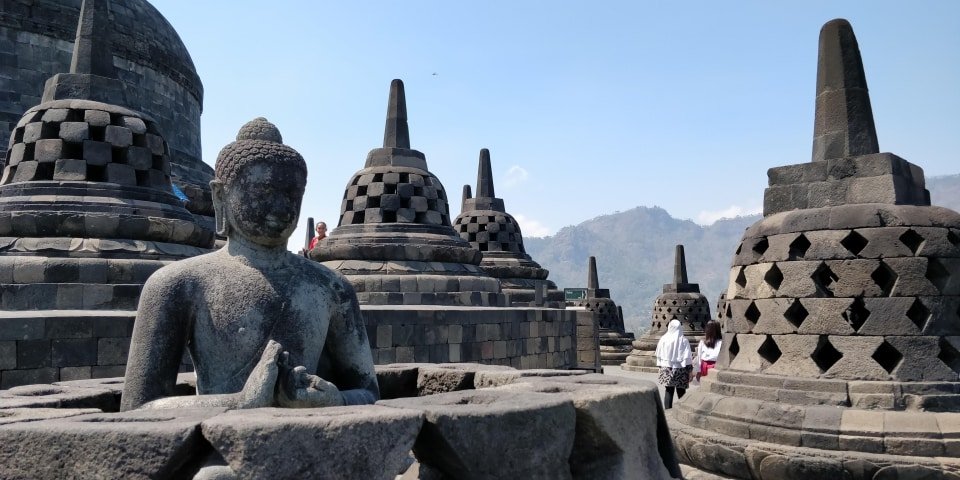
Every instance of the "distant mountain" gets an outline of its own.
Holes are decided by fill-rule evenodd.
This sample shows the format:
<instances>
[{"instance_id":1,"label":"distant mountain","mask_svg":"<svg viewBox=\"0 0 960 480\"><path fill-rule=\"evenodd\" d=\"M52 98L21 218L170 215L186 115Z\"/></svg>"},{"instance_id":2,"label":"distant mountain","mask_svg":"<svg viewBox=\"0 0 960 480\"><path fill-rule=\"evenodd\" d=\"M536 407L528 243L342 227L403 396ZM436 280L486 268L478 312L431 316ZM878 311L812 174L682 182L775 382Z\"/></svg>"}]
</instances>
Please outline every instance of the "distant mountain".
<instances>
[{"instance_id":1,"label":"distant mountain","mask_svg":"<svg viewBox=\"0 0 960 480\"><path fill-rule=\"evenodd\" d=\"M736 248L745 229L760 219L760 215L724 219L708 226L701 226L689 220L675 219L660 207L637 207L630 210L597 217L577 225L563 228L555 235L543 238L524 238L526 250L535 260L550 271L550 278L560 287L585 287L588 258L592 255L597 257L600 287L610 289L612 298L623 308L627 330L637 333L644 331L649 323L655 298L661 293L663 285L672 281L675 244L683 244L685 248L689 281L699 283L701 291L710 300L712 315L719 295L726 290L730 265ZM960 174L927 178L927 186L931 193L932 203L960 211Z\"/></svg>"},{"instance_id":2,"label":"distant mountain","mask_svg":"<svg viewBox=\"0 0 960 480\"><path fill-rule=\"evenodd\" d=\"M952 175L931 177L926 180L927 189L930 191L932 204L946 207L956 211L960 212L960 174Z\"/></svg>"}]
</instances>

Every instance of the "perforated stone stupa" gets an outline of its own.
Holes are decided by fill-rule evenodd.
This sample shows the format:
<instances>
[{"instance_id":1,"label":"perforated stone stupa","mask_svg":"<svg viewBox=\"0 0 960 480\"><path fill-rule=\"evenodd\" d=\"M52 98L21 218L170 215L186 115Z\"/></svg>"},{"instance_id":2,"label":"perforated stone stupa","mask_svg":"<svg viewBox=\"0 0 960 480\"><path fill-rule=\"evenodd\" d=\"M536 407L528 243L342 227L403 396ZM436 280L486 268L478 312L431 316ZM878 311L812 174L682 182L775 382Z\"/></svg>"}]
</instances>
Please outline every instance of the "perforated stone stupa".
<instances>
[{"instance_id":1,"label":"perforated stone stupa","mask_svg":"<svg viewBox=\"0 0 960 480\"><path fill-rule=\"evenodd\" d=\"M691 349L695 351L703 335L705 325L711 318L709 302L700 292L698 283L688 283L684 250L683 245L676 245L674 276L673 282L664 285L662 294L656 298L650 328L644 336L632 342L633 350L621 368L632 371L641 371L655 373L659 371L656 362L655 352L659 339L666 331L669 322L676 317L681 323L684 334L690 342Z\"/></svg>"},{"instance_id":2,"label":"perforated stone stupa","mask_svg":"<svg viewBox=\"0 0 960 480\"><path fill-rule=\"evenodd\" d=\"M164 264L200 253L213 244L214 231L198 224L171 190L169 149L155 122L149 116L126 108L124 87L117 79L110 51L105 0L84 0L70 70L47 80L42 103L28 110L13 129L0 176L0 286L3 292L0 337L0 388L23 384L122 374L133 317L141 287L148 276Z\"/></svg>"},{"instance_id":3,"label":"perforated stone stupa","mask_svg":"<svg viewBox=\"0 0 960 480\"><path fill-rule=\"evenodd\" d=\"M460 215L454 220L454 228L461 237L482 253L481 268L493 277L499 279L504 293L510 296L511 303L535 304L539 294L554 302L561 302L563 295L552 281L547 280L549 271L543 268L526 253L520 226L514 217L506 212L503 199L495 197L489 149L481 149L477 180L477 194L475 198L471 198L469 186L465 184ZM545 298L540 298L541 305Z\"/></svg>"},{"instance_id":4,"label":"perforated stone stupa","mask_svg":"<svg viewBox=\"0 0 960 480\"><path fill-rule=\"evenodd\" d=\"M930 205L921 168L892 154L879 152L858 44L848 21L833 19L820 32L813 162L769 169L763 219L746 230L732 264L723 322L723 350L718 362L718 375L710 377L674 410L673 432L683 462L738 478L772 479L815 478L942 478L944 472L960 473L960 304L960 213Z\"/></svg>"},{"instance_id":5,"label":"perforated stone stupa","mask_svg":"<svg viewBox=\"0 0 960 480\"><path fill-rule=\"evenodd\" d=\"M480 269L481 253L458 235L451 225L447 195L439 179L428 171L424 153L411 149L403 83L398 79L391 83L383 147L370 150L364 167L351 178L344 193L338 227L333 234L310 252L310 257L344 274L354 286L361 303L377 305L434 305L496 306L504 304L499 282Z\"/></svg>"},{"instance_id":6,"label":"perforated stone stupa","mask_svg":"<svg viewBox=\"0 0 960 480\"><path fill-rule=\"evenodd\" d=\"M590 256L588 266L588 282L586 298L572 302L574 306L583 307L587 310L596 314L599 327L600 361L602 365L619 365L625 361L631 350L631 344L634 339L633 334L625 332L622 310L610 297L609 289L600 289L595 256Z\"/></svg>"}]
</instances>

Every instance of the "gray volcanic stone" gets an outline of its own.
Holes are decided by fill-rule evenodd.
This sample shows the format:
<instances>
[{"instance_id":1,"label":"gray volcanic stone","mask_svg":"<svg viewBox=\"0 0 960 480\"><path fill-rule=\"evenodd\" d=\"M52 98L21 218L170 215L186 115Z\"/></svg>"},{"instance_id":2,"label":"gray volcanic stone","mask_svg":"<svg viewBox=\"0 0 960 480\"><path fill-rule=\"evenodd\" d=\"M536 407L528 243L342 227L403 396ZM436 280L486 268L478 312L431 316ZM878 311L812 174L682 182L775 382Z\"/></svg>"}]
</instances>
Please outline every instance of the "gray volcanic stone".
<instances>
[{"instance_id":1,"label":"gray volcanic stone","mask_svg":"<svg viewBox=\"0 0 960 480\"><path fill-rule=\"evenodd\" d=\"M421 474L425 470L450 478L491 479L510 478L541 479L571 479L569 460L574 441L576 412L571 401L565 397L543 394L486 389L473 391L454 392L423 397L380 401L378 405L423 411L427 422L412 449L421 464Z\"/></svg>"},{"instance_id":2,"label":"gray volcanic stone","mask_svg":"<svg viewBox=\"0 0 960 480\"><path fill-rule=\"evenodd\" d=\"M586 479L681 478L680 468L675 453L656 385L650 382L610 377L599 373L564 377L545 377L529 376L497 389L512 391L520 390L547 393L567 397L573 402L577 412L576 434L570 464L573 478Z\"/></svg>"},{"instance_id":3,"label":"gray volcanic stone","mask_svg":"<svg viewBox=\"0 0 960 480\"><path fill-rule=\"evenodd\" d=\"M435 364L425 363L401 363L397 364L375 365L375 368L381 399L387 399L411 397L418 396L417 382L420 368L426 366L435 366Z\"/></svg>"},{"instance_id":4,"label":"gray volcanic stone","mask_svg":"<svg viewBox=\"0 0 960 480\"><path fill-rule=\"evenodd\" d=\"M504 366L469 363L452 363L448 364L437 364L429 366L423 366L418 369L417 386L418 395L423 396L455 391L473 389L475 381L475 373L482 371L505 372L514 372L513 368Z\"/></svg>"},{"instance_id":5,"label":"gray volcanic stone","mask_svg":"<svg viewBox=\"0 0 960 480\"><path fill-rule=\"evenodd\" d=\"M223 412L224 409L180 409L175 412L145 411L109 414L105 413L84 415L33 422L22 422L0 425L0 479L70 479L113 478L136 479L169 478L182 473L181 468L203 451L200 447L202 440L199 426L202 421Z\"/></svg>"},{"instance_id":6,"label":"gray volcanic stone","mask_svg":"<svg viewBox=\"0 0 960 480\"><path fill-rule=\"evenodd\" d=\"M203 435L225 459L240 479L275 478L280 479L324 478L393 479L404 465L423 422L423 415L420 411L374 406L351 406L316 409L284 409L270 408L228 412L203 422L202 429Z\"/></svg>"},{"instance_id":7,"label":"gray volcanic stone","mask_svg":"<svg viewBox=\"0 0 960 480\"><path fill-rule=\"evenodd\" d=\"M103 413L95 408L80 408L76 409L60 408L11 408L9 409L0 409L0 425L23 422L31 422L50 419L61 418L97 413Z\"/></svg>"},{"instance_id":8,"label":"gray volcanic stone","mask_svg":"<svg viewBox=\"0 0 960 480\"><path fill-rule=\"evenodd\" d=\"M476 372L474 376L474 387L478 389L483 388L497 387L529 379L552 379L558 377L564 377L585 375L589 372L585 370L532 369L527 369L523 370L506 371L486 370L481 370Z\"/></svg>"},{"instance_id":9,"label":"gray volcanic stone","mask_svg":"<svg viewBox=\"0 0 960 480\"><path fill-rule=\"evenodd\" d=\"M119 407L118 398L109 389L91 388L83 388L61 385L25 385L0 391L0 409L16 408L94 408L105 411L117 411Z\"/></svg>"}]
</instances>

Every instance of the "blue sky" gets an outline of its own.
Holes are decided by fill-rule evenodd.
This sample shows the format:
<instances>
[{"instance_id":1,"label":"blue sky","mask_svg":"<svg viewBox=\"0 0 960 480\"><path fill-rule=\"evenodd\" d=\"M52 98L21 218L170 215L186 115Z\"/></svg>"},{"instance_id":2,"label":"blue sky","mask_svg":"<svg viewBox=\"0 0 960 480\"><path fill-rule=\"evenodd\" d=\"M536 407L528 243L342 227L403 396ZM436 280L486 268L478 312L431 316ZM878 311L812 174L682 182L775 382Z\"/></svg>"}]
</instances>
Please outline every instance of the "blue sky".
<instances>
[{"instance_id":1,"label":"blue sky","mask_svg":"<svg viewBox=\"0 0 960 480\"><path fill-rule=\"evenodd\" d=\"M281 2L155 0L151 1L181 34L204 84L203 155L209 164L244 122L261 115L278 125L287 143L301 152L308 162L309 176L300 225L309 215L336 225L345 184L364 161L367 151L381 144L389 83L395 77L405 81L413 147L425 153L431 171L443 182L457 214L462 184L475 182L479 149L490 148L497 191L528 237L544 235L597 216L638 206L661 206L674 216L707 224L720 216L760 211L767 168L810 161L818 31L824 22L840 16L851 21L861 46L881 148L921 165L928 176L960 173L960 2L953 1L655 2L510 1L460 2L443 1ZM297 249L305 234L302 225L290 242Z\"/></svg>"}]
</instances>

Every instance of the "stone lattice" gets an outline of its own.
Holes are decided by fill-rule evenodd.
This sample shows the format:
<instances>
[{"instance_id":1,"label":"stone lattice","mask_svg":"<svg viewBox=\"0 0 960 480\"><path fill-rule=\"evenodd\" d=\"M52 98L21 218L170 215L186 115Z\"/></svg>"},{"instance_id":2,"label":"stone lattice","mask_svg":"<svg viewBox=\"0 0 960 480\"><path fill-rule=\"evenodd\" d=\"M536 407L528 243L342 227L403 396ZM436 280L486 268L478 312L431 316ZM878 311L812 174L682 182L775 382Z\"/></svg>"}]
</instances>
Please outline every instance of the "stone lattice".
<instances>
[{"instance_id":1,"label":"stone lattice","mask_svg":"<svg viewBox=\"0 0 960 480\"><path fill-rule=\"evenodd\" d=\"M503 200L495 196L489 150L481 149L477 182L477 198L470 198L469 187L465 185L461 213L456 219L453 226L460 236L483 254L480 266L489 274L500 281L504 293L509 295L512 303L536 304L539 297L541 305L545 297L556 305L562 301L562 292L558 291L555 284L547 279L549 271L543 268L526 253L520 227L513 216L506 212Z\"/></svg>"},{"instance_id":2,"label":"stone lattice","mask_svg":"<svg viewBox=\"0 0 960 480\"><path fill-rule=\"evenodd\" d=\"M683 245L676 245L676 251L673 283L664 285L662 294L656 298L650 327L646 334L632 343L633 350L621 368L633 371L658 372L655 353L659 338L666 332L669 322L674 318L680 321L685 335L691 343L691 350L695 351L702 337L706 324L711 318L709 303L705 296L700 293L698 284L688 282Z\"/></svg>"},{"instance_id":3,"label":"stone lattice","mask_svg":"<svg viewBox=\"0 0 960 480\"><path fill-rule=\"evenodd\" d=\"M960 213L930 205L921 168L889 153L879 153L857 41L848 22L834 19L821 29L813 162L770 169L763 219L747 230L733 260L726 297L720 299L723 341L717 372L677 408L674 433L682 460L701 468L740 478L900 478L960 472L960 445L956 440L960 416L960 302Z\"/></svg>"},{"instance_id":4,"label":"stone lattice","mask_svg":"<svg viewBox=\"0 0 960 480\"><path fill-rule=\"evenodd\" d=\"M121 374L140 290L149 275L167 263L201 253L213 244L214 232L195 218L172 193L170 151L153 118L124 107L126 91L114 75L109 51L103 47L109 41L104 0L84 0L71 72L53 76L44 88L43 103L28 110L16 125L3 161L0 182L0 304L0 387Z\"/></svg>"},{"instance_id":5,"label":"stone lattice","mask_svg":"<svg viewBox=\"0 0 960 480\"><path fill-rule=\"evenodd\" d=\"M481 253L458 235L450 223L448 198L440 181L428 171L425 156L410 146L404 89L401 80L394 80L391 85L383 147L374 149L368 155L365 166L352 177L345 189L338 228L310 252L310 257L345 274L354 287L361 303L373 305L432 305L497 306L504 303L499 282L480 269Z\"/></svg>"}]
</instances>

